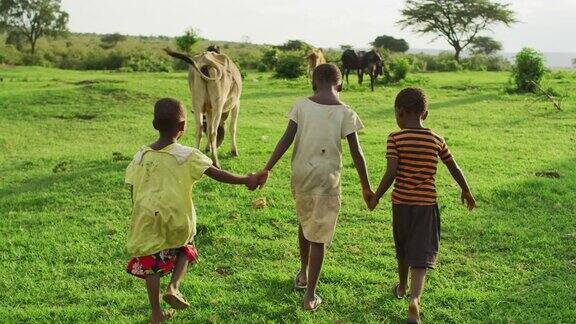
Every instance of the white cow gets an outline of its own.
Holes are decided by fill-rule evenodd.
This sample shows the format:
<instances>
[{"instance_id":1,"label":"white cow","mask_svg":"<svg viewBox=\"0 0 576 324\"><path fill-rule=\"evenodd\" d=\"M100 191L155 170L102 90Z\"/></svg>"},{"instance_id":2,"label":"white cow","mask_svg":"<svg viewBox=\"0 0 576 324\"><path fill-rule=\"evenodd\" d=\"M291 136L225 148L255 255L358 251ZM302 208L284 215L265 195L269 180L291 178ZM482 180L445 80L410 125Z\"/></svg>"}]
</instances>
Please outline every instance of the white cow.
<instances>
[{"instance_id":1,"label":"white cow","mask_svg":"<svg viewBox=\"0 0 576 324\"><path fill-rule=\"evenodd\" d=\"M242 89L242 80L240 72L236 65L226 55L213 52L205 52L192 57L185 54L173 52L168 49L164 50L171 56L186 61L189 65L188 81L192 97L192 105L195 118L195 128L196 149L200 147L203 129L207 133L208 141L207 149L212 152L215 167L220 167L217 150L224 138L224 126L226 120L230 114L229 131L231 135L231 152L232 156L238 156L238 151L236 139L237 123L240 105L240 97Z\"/></svg>"}]
</instances>

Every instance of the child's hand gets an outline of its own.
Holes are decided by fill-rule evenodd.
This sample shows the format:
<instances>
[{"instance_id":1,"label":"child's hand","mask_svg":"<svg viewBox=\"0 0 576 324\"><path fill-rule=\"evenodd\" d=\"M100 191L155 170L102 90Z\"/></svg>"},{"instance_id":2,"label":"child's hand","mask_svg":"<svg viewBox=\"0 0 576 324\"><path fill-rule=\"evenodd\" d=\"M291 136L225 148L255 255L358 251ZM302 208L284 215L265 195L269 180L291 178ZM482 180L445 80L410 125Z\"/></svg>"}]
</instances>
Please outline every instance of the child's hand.
<instances>
[{"instance_id":1,"label":"child's hand","mask_svg":"<svg viewBox=\"0 0 576 324\"><path fill-rule=\"evenodd\" d=\"M257 173L258 175L258 185L260 189L262 189L266 183L268 179L270 170L263 169Z\"/></svg>"},{"instance_id":2,"label":"child's hand","mask_svg":"<svg viewBox=\"0 0 576 324\"><path fill-rule=\"evenodd\" d=\"M258 174L256 173L251 173L247 175L247 179L246 186L248 189L248 190L253 191L259 186L258 179Z\"/></svg>"},{"instance_id":3,"label":"child's hand","mask_svg":"<svg viewBox=\"0 0 576 324\"><path fill-rule=\"evenodd\" d=\"M371 202L374 196L374 192L370 189L363 189L362 192L363 198L367 206L370 210L374 210L373 209L371 206Z\"/></svg>"},{"instance_id":4,"label":"child's hand","mask_svg":"<svg viewBox=\"0 0 576 324\"><path fill-rule=\"evenodd\" d=\"M466 205L469 211L471 211L476 207L476 203L475 199L471 193L472 192L467 191L463 191L461 194L461 199L462 203Z\"/></svg>"}]
</instances>

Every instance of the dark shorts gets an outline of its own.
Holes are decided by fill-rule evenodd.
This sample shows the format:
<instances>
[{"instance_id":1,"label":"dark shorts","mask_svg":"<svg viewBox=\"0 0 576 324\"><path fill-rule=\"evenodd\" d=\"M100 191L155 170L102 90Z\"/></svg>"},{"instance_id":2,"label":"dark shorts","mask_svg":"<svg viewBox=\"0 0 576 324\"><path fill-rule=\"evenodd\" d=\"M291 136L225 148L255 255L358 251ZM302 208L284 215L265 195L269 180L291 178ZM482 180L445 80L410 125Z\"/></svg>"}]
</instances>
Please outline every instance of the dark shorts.
<instances>
[{"instance_id":1,"label":"dark shorts","mask_svg":"<svg viewBox=\"0 0 576 324\"><path fill-rule=\"evenodd\" d=\"M437 205L423 206L413 205L393 204L393 234L395 245L397 259L411 267L420 268L434 268L439 248L440 234L440 215Z\"/></svg>"},{"instance_id":2,"label":"dark shorts","mask_svg":"<svg viewBox=\"0 0 576 324\"><path fill-rule=\"evenodd\" d=\"M197 251L193 243L191 243L179 248L167 249L154 254L138 257L134 257L129 260L126 270L128 273L138 277L144 279L149 275L158 275L163 276L172 272L175 260L178 254L181 253L185 256L189 263L194 263L197 261L198 255Z\"/></svg>"}]
</instances>

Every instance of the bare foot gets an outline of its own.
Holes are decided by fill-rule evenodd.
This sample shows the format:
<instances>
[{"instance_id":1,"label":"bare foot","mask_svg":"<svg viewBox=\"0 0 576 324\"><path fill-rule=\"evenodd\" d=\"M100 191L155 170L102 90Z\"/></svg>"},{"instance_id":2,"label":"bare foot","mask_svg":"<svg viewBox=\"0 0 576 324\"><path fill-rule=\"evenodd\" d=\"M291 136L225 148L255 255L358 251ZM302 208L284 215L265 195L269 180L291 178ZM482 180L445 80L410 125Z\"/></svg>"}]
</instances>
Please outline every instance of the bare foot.
<instances>
[{"instance_id":1,"label":"bare foot","mask_svg":"<svg viewBox=\"0 0 576 324\"><path fill-rule=\"evenodd\" d=\"M411 299L408 310L408 323L419 323L420 321L419 308L419 300L417 299Z\"/></svg>"}]
</instances>

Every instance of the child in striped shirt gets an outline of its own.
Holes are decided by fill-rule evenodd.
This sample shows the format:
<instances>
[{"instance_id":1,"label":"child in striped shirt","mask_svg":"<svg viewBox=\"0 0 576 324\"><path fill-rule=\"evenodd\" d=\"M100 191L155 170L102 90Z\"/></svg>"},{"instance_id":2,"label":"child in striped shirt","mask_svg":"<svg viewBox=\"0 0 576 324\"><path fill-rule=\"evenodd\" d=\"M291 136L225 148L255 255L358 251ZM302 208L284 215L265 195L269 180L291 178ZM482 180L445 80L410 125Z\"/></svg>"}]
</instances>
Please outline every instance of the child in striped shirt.
<instances>
[{"instance_id":1,"label":"child in striped shirt","mask_svg":"<svg viewBox=\"0 0 576 324\"><path fill-rule=\"evenodd\" d=\"M411 274L411 288L408 312L408 323L419 323L419 304L427 269L433 269L437 256L440 237L440 217L436 199L435 175L437 170L438 158L447 166L452 176L462 189L461 198L469 210L475 209L475 201L462 172L450 152L443 138L424 126L423 121L428 117L428 98L423 90L416 88L406 88L397 95L395 102L395 114L397 123L401 130L390 134L387 143L387 169L376 192L370 203L370 209L374 209L382 196L394 182L394 188L392 193L393 213L393 234L398 264L399 282L393 288L393 296L400 299L407 295L407 281L409 270Z\"/></svg>"}]
</instances>

